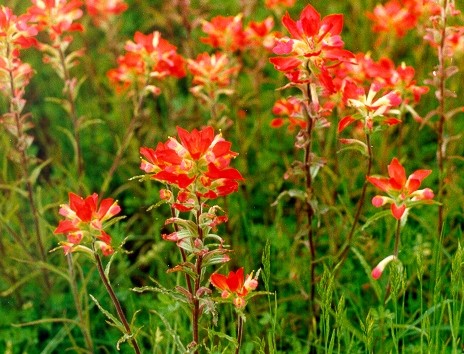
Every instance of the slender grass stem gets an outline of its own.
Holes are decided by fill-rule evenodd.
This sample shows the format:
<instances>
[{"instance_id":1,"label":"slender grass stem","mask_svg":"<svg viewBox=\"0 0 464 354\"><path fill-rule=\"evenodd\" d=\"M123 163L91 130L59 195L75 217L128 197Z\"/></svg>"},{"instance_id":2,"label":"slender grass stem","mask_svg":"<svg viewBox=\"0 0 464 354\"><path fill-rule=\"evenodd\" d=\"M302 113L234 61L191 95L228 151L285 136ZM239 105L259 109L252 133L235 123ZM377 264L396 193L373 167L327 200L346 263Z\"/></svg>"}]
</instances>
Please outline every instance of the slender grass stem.
<instances>
[{"instance_id":1,"label":"slender grass stem","mask_svg":"<svg viewBox=\"0 0 464 354\"><path fill-rule=\"evenodd\" d=\"M73 127L73 132L76 145L77 174L79 184L79 188L82 193L82 179L84 172L84 165L80 140L80 132L79 134L80 124L79 119L77 115L75 96L76 92L74 92L73 83L72 84L73 79L70 74L69 69L66 64L66 57L63 50L60 45L58 50L62 72L63 77L65 85L66 98L68 102L69 106L69 111L70 117L72 121Z\"/></svg>"},{"instance_id":2,"label":"slender grass stem","mask_svg":"<svg viewBox=\"0 0 464 354\"><path fill-rule=\"evenodd\" d=\"M130 143L134 134L138 122L140 118L140 112L141 112L145 96L141 93L138 93L138 97L134 105L133 115L125 132L120 146L119 147L115 157L107 175L106 176L102 184L100 195L102 197L107 190L113 176L121 162L122 158ZM147 84L148 86L148 79Z\"/></svg>"},{"instance_id":3,"label":"slender grass stem","mask_svg":"<svg viewBox=\"0 0 464 354\"><path fill-rule=\"evenodd\" d=\"M367 179L365 179L362 189L360 199L359 199L355 215L352 226L346 240L346 244L339 256L340 261L339 262L341 265L345 261L349 251L353 236L355 232L365 201L366 192L368 183ZM367 171L366 176L370 176L372 167L373 156L372 155L372 148L370 138L370 134L366 132L366 141L368 157L367 162Z\"/></svg>"},{"instance_id":4,"label":"slender grass stem","mask_svg":"<svg viewBox=\"0 0 464 354\"><path fill-rule=\"evenodd\" d=\"M127 335L130 336L129 342L130 342L136 354L140 354L141 352L136 340L133 336L128 322L118 299L104 271L101 259L97 252L94 252L94 259L95 259L99 275L116 309L118 316L121 321L123 325Z\"/></svg>"},{"instance_id":5,"label":"slender grass stem","mask_svg":"<svg viewBox=\"0 0 464 354\"><path fill-rule=\"evenodd\" d=\"M91 352L93 352L93 345L92 340L90 335L89 324L87 320L84 317L81 303L77 288L77 286L72 257L72 253L68 253L66 256L67 260L69 277L70 277L70 284L73 297L81 329L86 344L86 348Z\"/></svg>"}]
</instances>

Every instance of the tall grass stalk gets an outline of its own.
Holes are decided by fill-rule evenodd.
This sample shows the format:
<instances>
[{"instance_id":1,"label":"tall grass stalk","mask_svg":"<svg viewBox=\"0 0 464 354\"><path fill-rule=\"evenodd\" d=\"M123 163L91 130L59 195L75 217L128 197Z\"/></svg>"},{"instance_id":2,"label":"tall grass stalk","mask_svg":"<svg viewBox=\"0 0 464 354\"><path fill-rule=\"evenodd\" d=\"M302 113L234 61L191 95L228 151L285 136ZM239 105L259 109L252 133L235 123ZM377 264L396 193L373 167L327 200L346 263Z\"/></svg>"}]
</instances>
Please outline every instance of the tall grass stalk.
<instances>
[{"instance_id":1,"label":"tall grass stalk","mask_svg":"<svg viewBox=\"0 0 464 354\"><path fill-rule=\"evenodd\" d=\"M81 331L84 337L86 348L89 352L93 352L93 344L92 339L90 333L90 326L88 314L84 315L80 298L77 285L73 262L72 253L66 254L71 289L76 310L77 313Z\"/></svg>"}]
</instances>

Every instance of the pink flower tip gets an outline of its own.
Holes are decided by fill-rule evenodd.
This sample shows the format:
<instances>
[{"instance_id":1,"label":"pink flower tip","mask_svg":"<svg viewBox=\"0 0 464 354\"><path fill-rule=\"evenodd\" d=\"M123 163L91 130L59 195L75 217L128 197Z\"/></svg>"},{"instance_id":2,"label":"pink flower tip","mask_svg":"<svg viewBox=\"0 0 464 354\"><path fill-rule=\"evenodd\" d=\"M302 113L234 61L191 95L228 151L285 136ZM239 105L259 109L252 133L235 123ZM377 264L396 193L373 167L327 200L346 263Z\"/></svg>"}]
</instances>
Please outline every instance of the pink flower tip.
<instances>
[{"instance_id":1,"label":"pink flower tip","mask_svg":"<svg viewBox=\"0 0 464 354\"><path fill-rule=\"evenodd\" d=\"M386 199L388 198L380 196L376 195L378 196L373 197L372 201L372 205L376 207L380 207L386 204L387 200Z\"/></svg>"},{"instance_id":2,"label":"pink flower tip","mask_svg":"<svg viewBox=\"0 0 464 354\"><path fill-rule=\"evenodd\" d=\"M372 278L376 280L380 278L384 270L389 263L394 260L398 258L397 257L393 255L390 255L382 260L372 271L371 274Z\"/></svg>"},{"instance_id":3,"label":"pink flower tip","mask_svg":"<svg viewBox=\"0 0 464 354\"><path fill-rule=\"evenodd\" d=\"M379 279L383 272L383 270L377 267L376 267L372 270L371 274L374 280L375 278L375 280Z\"/></svg>"},{"instance_id":4,"label":"pink flower tip","mask_svg":"<svg viewBox=\"0 0 464 354\"><path fill-rule=\"evenodd\" d=\"M433 199L434 197L434 193L430 188L426 188L424 189L422 194L424 199Z\"/></svg>"}]
</instances>

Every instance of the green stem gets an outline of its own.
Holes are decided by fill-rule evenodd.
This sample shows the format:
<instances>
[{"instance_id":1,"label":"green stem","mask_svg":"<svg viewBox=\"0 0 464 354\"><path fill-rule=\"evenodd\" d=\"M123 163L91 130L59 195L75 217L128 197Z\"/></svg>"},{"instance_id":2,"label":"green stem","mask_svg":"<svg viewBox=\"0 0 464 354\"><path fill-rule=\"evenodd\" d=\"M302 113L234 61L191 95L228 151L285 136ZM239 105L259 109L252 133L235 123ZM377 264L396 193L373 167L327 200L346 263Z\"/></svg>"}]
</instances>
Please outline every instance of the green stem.
<instances>
[{"instance_id":1,"label":"green stem","mask_svg":"<svg viewBox=\"0 0 464 354\"><path fill-rule=\"evenodd\" d=\"M141 352L136 340L133 336L128 322L118 299L104 271L100 256L98 254L95 250L94 252L94 256L99 274L102 281L116 309L118 316L122 323L124 327L126 334L130 337L129 341L131 344L136 354L140 354Z\"/></svg>"},{"instance_id":2,"label":"green stem","mask_svg":"<svg viewBox=\"0 0 464 354\"><path fill-rule=\"evenodd\" d=\"M394 250L393 255L397 258L398 258L399 248L400 238L401 224L401 220L397 220L396 230L395 233L395 237Z\"/></svg>"}]
</instances>

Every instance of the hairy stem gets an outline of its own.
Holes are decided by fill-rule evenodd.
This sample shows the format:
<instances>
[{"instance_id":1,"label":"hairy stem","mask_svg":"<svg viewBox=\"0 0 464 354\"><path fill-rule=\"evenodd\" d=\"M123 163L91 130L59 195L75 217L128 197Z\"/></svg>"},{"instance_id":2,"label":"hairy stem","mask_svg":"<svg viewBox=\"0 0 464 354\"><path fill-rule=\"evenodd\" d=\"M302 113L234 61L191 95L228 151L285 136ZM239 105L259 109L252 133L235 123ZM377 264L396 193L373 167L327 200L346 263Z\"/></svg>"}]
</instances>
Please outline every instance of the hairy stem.
<instances>
[{"instance_id":1,"label":"hairy stem","mask_svg":"<svg viewBox=\"0 0 464 354\"><path fill-rule=\"evenodd\" d=\"M306 193L306 215L308 226L307 237L309 246L310 256L311 257L309 265L310 284L310 328L312 328L315 323L316 314L315 293L315 276L316 254L316 248L313 231L312 222L313 224L314 210L311 203L313 190L311 170L312 162L312 136L314 124L314 119L306 108L303 108L303 113L306 118L307 125L305 133L304 158L305 185ZM309 106L310 107L312 102L318 97L313 97L313 91L310 84L307 84L306 89L306 94Z\"/></svg>"},{"instance_id":2,"label":"hairy stem","mask_svg":"<svg viewBox=\"0 0 464 354\"><path fill-rule=\"evenodd\" d=\"M193 290L192 286L191 279L188 274L185 274L185 277L187 286L189 293L193 295ZM183 249L179 247L180 252L181 254L182 260L184 263L187 262L187 256L184 249ZM171 206L171 214L173 218L176 217L175 209ZM174 231L177 232L179 231L179 228L177 224L173 223Z\"/></svg>"},{"instance_id":3,"label":"hairy stem","mask_svg":"<svg viewBox=\"0 0 464 354\"><path fill-rule=\"evenodd\" d=\"M439 119L437 125L437 161L439 173L438 188L438 193L437 198L439 203L438 210L438 237L440 237L443 228L444 210L443 202L444 194L444 173L445 175L444 167L445 153L446 146L444 136L446 116L445 115L445 79L446 81L445 71L446 67L445 62L445 55L444 51L445 47L447 18L446 12L448 1L444 0L443 6L441 10L441 17L442 23L440 44L438 47L438 59L439 63L438 68L439 74L439 86L438 88L439 92L438 96L439 106L437 110Z\"/></svg>"},{"instance_id":4,"label":"hairy stem","mask_svg":"<svg viewBox=\"0 0 464 354\"><path fill-rule=\"evenodd\" d=\"M128 322L118 299L104 271L101 259L97 252L94 252L94 256L99 274L102 281L116 309L119 318L124 327L126 334L130 337L129 341L131 344L136 354L140 354L141 352L136 340L133 336Z\"/></svg>"},{"instance_id":5,"label":"hairy stem","mask_svg":"<svg viewBox=\"0 0 464 354\"><path fill-rule=\"evenodd\" d=\"M195 269L196 277L194 283L194 287L192 295L193 302L192 319L193 341L195 345L199 345L199 320L201 315L199 298L197 296L201 283L201 279L202 263L203 258L201 254L198 254L196 260ZM202 204L200 199L198 196L198 203L200 206L199 210L197 210L196 218L198 234L198 239L203 242L203 231L200 226L200 217L202 213ZM198 349L196 349L195 354L199 353Z\"/></svg>"},{"instance_id":6,"label":"hairy stem","mask_svg":"<svg viewBox=\"0 0 464 354\"><path fill-rule=\"evenodd\" d=\"M46 255L41 233L39 215L35 201L34 192L31 180L29 178L29 160L26 152L27 146L26 142L27 138L24 132L23 124L21 114L21 108L18 108L14 101L16 94L15 80L12 71L9 71L9 83L11 93L10 106L10 111L14 116L17 132L17 150L20 155L20 165L22 176L25 182L26 186L28 200L34 223L35 234L41 260L46 262ZM45 269L44 275L47 288L50 289L51 285L48 277L48 273ZM7 42L6 49L7 53L5 57L10 58L11 50L10 44Z\"/></svg>"},{"instance_id":7,"label":"hairy stem","mask_svg":"<svg viewBox=\"0 0 464 354\"><path fill-rule=\"evenodd\" d=\"M238 313L237 320L237 341L238 345L236 349L235 354L239 354L241 346L243 335L243 318L240 313L239 315Z\"/></svg>"}]
</instances>

